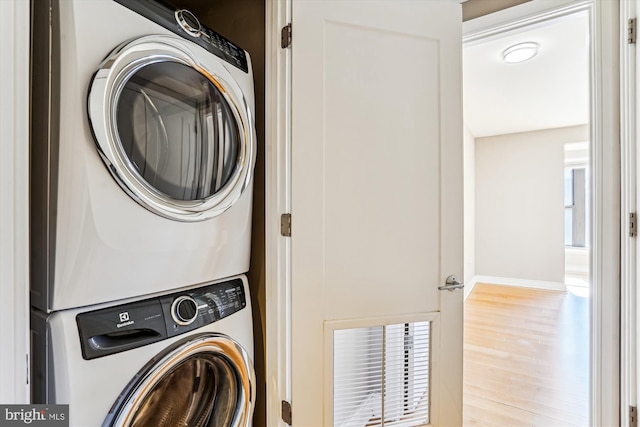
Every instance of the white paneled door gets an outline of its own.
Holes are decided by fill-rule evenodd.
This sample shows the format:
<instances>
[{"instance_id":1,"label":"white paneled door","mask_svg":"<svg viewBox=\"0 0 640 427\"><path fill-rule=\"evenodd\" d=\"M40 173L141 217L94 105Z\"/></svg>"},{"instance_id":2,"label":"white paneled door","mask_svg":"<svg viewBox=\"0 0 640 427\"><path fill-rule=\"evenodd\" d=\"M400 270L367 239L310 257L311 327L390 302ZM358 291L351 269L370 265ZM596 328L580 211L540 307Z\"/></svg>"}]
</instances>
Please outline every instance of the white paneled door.
<instances>
[{"instance_id":1,"label":"white paneled door","mask_svg":"<svg viewBox=\"0 0 640 427\"><path fill-rule=\"evenodd\" d=\"M292 0L292 134L291 341L293 425L297 427L450 426L462 425L462 290L438 290L451 274L461 279L463 272L461 57L461 8L457 1Z\"/></svg>"}]
</instances>

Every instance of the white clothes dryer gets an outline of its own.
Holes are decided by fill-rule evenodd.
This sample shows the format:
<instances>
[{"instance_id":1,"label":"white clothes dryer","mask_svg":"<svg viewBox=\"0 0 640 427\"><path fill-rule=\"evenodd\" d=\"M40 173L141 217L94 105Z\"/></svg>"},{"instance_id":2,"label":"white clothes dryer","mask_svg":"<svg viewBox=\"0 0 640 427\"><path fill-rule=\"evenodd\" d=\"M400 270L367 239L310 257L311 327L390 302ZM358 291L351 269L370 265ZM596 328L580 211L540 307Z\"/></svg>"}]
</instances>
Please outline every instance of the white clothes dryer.
<instances>
[{"instance_id":1,"label":"white clothes dryer","mask_svg":"<svg viewBox=\"0 0 640 427\"><path fill-rule=\"evenodd\" d=\"M188 10L177 10L160 0L44 0L33 8L33 45L31 173L31 302L36 308L46 312L85 306L198 284L244 273L249 268L253 174L256 152L254 94L251 62L247 52L200 23Z\"/></svg>"},{"instance_id":2,"label":"white clothes dryer","mask_svg":"<svg viewBox=\"0 0 640 427\"><path fill-rule=\"evenodd\" d=\"M74 427L98 426L111 427L172 427L179 426L202 427L251 427L256 387L253 360L252 316L246 276L239 276L230 280L168 294L138 300L132 299L117 305L104 304L55 312L47 316L39 310L32 310L32 403L69 405L69 426Z\"/></svg>"}]
</instances>

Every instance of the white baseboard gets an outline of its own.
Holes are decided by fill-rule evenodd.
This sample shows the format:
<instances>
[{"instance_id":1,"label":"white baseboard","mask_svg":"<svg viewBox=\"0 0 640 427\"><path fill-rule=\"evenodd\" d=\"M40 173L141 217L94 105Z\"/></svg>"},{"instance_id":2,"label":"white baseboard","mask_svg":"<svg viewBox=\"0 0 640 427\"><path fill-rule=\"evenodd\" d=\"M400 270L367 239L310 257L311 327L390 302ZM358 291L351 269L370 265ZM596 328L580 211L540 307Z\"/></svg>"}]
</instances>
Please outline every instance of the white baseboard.
<instances>
[{"instance_id":1,"label":"white baseboard","mask_svg":"<svg viewBox=\"0 0 640 427\"><path fill-rule=\"evenodd\" d=\"M511 278L492 276L475 275L469 285L465 287L465 293L464 297L465 301L477 283L483 283L507 286L513 286L555 291L566 292L567 288L565 283L533 280L517 278Z\"/></svg>"},{"instance_id":2,"label":"white baseboard","mask_svg":"<svg viewBox=\"0 0 640 427\"><path fill-rule=\"evenodd\" d=\"M569 264L565 265L565 274L571 274L575 273L580 274L589 274L589 269L587 264L587 266L583 265L567 265Z\"/></svg>"}]
</instances>

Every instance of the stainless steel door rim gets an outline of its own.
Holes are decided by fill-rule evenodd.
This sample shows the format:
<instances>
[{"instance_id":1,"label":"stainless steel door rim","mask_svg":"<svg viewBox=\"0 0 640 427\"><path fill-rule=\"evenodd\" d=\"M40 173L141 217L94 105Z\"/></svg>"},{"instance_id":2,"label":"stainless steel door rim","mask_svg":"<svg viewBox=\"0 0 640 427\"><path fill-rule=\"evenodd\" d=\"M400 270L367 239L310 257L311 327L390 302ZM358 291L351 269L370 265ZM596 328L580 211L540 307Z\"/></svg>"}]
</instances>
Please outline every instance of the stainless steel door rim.
<instances>
[{"instance_id":1,"label":"stainless steel door rim","mask_svg":"<svg viewBox=\"0 0 640 427\"><path fill-rule=\"evenodd\" d=\"M91 125L99 152L112 175L123 189L140 204L149 210L164 217L180 221L198 221L215 217L231 207L251 182L255 158L255 133L252 114L240 89L229 72L216 57L208 53L198 56L191 50L201 48L176 36L158 35L143 37L123 44L117 48L105 59L96 73L91 84L88 101L88 111ZM118 115L117 106L125 86L137 72L155 64L180 64L194 70L201 75L218 91L223 101L228 107L229 114L237 128L238 144L233 171L223 186L212 194L192 199L183 200L164 193L145 180L124 150L118 129L117 119ZM214 145L216 141L206 141L209 145ZM166 128L159 133L163 133L166 138ZM168 140L167 144L176 143Z\"/></svg>"},{"instance_id":2,"label":"stainless steel door rim","mask_svg":"<svg viewBox=\"0 0 640 427\"><path fill-rule=\"evenodd\" d=\"M207 333L189 337L177 343L166 351L150 361L129 384L114 404L112 411L104 422L102 427L137 427L147 425L158 425L159 419L177 421L196 427L250 427L255 403L255 374L251 358L241 345L226 335L215 333ZM199 372L194 375L181 375L184 381L191 382L188 387L176 387L175 377L181 374L191 374L194 365Z\"/></svg>"}]
</instances>

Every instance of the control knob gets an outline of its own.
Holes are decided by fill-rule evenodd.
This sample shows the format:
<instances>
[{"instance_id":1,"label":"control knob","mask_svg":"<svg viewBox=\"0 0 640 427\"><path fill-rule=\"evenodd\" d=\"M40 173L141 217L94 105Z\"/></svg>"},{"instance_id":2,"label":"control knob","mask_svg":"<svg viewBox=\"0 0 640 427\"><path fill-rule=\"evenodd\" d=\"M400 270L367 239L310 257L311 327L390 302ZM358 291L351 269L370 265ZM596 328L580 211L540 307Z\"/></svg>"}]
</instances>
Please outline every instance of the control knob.
<instances>
[{"instance_id":1,"label":"control knob","mask_svg":"<svg viewBox=\"0 0 640 427\"><path fill-rule=\"evenodd\" d=\"M174 321L178 324L184 326L189 325L195 321L198 315L198 307L195 299L189 296L180 296L173 301L171 308L171 314Z\"/></svg>"},{"instance_id":2,"label":"control knob","mask_svg":"<svg viewBox=\"0 0 640 427\"><path fill-rule=\"evenodd\" d=\"M193 13L186 9L180 9L175 12L175 17L177 22L183 30L189 34L194 37L199 37L202 33L202 27L198 19Z\"/></svg>"}]
</instances>

